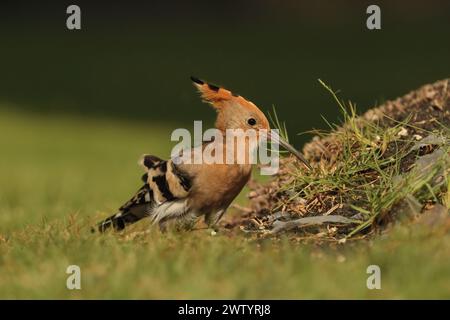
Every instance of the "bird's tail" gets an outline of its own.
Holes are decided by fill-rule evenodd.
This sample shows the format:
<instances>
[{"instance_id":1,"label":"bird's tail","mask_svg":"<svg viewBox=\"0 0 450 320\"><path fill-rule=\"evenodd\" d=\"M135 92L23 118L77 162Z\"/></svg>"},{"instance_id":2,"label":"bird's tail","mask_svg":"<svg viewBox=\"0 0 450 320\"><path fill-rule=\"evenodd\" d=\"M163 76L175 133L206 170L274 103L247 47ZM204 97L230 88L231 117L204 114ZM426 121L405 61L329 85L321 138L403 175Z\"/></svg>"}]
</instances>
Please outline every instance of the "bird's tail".
<instances>
[{"instance_id":1,"label":"bird's tail","mask_svg":"<svg viewBox=\"0 0 450 320\"><path fill-rule=\"evenodd\" d=\"M141 187L135 195L118 210L120 211L114 214L97 224L98 231L103 232L111 228L117 231L123 230L126 226L134 223L144 218L149 216L153 210L154 204L153 194L149 187L147 183L142 187Z\"/></svg>"},{"instance_id":2,"label":"bird's tail","mask_svg":"<svg viewBox=\"0 0 450 320\"><path fill-rule=\"evenodd\" d=\"M140 220L142 217L136 215L129 211L127 212L119 212L109 217L97 224L98 231L102 232L106 231L112 227L115 231L119 231L123 230L126 226L134 223Z\"/></svg>"}]
</instances>

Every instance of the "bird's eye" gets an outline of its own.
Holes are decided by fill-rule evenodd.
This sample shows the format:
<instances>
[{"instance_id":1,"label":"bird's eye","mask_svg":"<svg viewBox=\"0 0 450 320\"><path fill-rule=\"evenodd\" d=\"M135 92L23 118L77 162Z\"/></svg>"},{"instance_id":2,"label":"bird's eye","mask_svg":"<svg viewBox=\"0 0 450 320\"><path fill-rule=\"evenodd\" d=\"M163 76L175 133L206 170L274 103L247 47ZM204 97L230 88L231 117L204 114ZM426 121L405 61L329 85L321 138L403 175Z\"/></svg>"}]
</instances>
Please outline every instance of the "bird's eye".
<instances>
[{"instance_id":1,"label":"bird's eye","mask_svg":"<svg viewBox=\"0 0 450 320\"><path fill-rule=\"evenodd\" d=\"M256 124L256 120L253 118L249 118L247 121L248 124L252 126Z\"/></svg>"}]
</instances>

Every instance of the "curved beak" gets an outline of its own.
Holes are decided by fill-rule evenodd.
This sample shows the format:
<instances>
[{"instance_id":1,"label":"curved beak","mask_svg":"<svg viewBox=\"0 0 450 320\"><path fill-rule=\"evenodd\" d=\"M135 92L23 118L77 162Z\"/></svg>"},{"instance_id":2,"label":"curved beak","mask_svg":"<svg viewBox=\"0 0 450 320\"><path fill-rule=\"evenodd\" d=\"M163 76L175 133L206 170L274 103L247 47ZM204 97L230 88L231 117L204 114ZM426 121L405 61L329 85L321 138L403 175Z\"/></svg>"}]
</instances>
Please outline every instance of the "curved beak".
<instances>
[{"instance_id":1,"label":"curved beak","mask_svg":"<svg viewBox=\"0 0 450 320\"><path fill-rule=\"evenodd\" d=\"M277 143L280 145L295 156L310 170L312 170L312 168L308 161L306 160L302 154L291 145L280 137L275 131L270 130L267 135L270 140Z\"/></svg>"}]
</instances>

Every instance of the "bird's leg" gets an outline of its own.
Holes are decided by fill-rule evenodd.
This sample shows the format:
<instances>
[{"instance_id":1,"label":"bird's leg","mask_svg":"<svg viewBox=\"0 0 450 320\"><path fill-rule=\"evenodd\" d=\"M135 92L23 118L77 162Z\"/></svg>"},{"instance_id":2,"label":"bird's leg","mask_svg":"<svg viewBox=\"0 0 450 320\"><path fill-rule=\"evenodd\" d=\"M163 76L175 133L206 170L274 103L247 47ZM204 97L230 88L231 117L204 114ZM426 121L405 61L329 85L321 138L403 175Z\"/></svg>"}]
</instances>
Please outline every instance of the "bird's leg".
<instances>
[{"instance_id":1,"label":"bird's leg","mask_svg":"<svg viewBox=\"0 0 450 320\"><path fill-rule=\"evenodd\" d=\"M167 220L162 220L158 222L159 230L160 228L161 233L163 233L167 232Z\"/></svg>"},{"instance_id":2,"label":"bird's leg","mask_svg":"<svg viewBox=\"0 0 450 320\"><path fill-rule=\"evenodd\" d=\"M219 232L219 228L218 223L224 214L226 210L226 207L225 209L221 209L215 212L210 213L205 215L205 222L208 226L208 227L211 231L212 236L213 235Z\"/></svg>"},{"instance_id":3,"label":"bird's leg","mask_svg":"<svg viewBox=\"0 0 450 320\"><path fill-rule=\"evenodd\" d=\"M176 230L179 231L189 231L193 230L194 227L198 220L198 216L193 212L186 213L183 217L176 221Z\"/></svg>"}]
</instances>

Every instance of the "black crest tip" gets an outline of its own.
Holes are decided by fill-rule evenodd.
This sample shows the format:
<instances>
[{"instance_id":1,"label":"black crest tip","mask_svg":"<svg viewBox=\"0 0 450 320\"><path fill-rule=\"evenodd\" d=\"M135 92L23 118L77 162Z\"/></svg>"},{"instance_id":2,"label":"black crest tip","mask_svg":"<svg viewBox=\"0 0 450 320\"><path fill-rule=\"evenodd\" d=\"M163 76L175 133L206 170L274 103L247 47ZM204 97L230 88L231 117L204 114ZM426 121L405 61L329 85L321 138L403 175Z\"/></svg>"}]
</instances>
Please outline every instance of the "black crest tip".
<instances>
[{"instance_id":1,"label":"black crest tip","mask_svg":"<svg viewBox=\"0 0 450 320\"><path fill-rule=\"evenodd\" d=\"M204 81L200 80L200 79L193 76L191 76L190 79L195 83L200 84L198 85L203 85L204 83Z\"/></svg>"},{"instance_id":2,"label":"black crest tip","mask_svg":"<svg viewBox=\"0 0 450 320\"><path fill-rule=\"evenodd\" d=\"M208 84L209 89L217 92L220 88L220 87L213 84Z\"/></svg>"}]
</instances>

